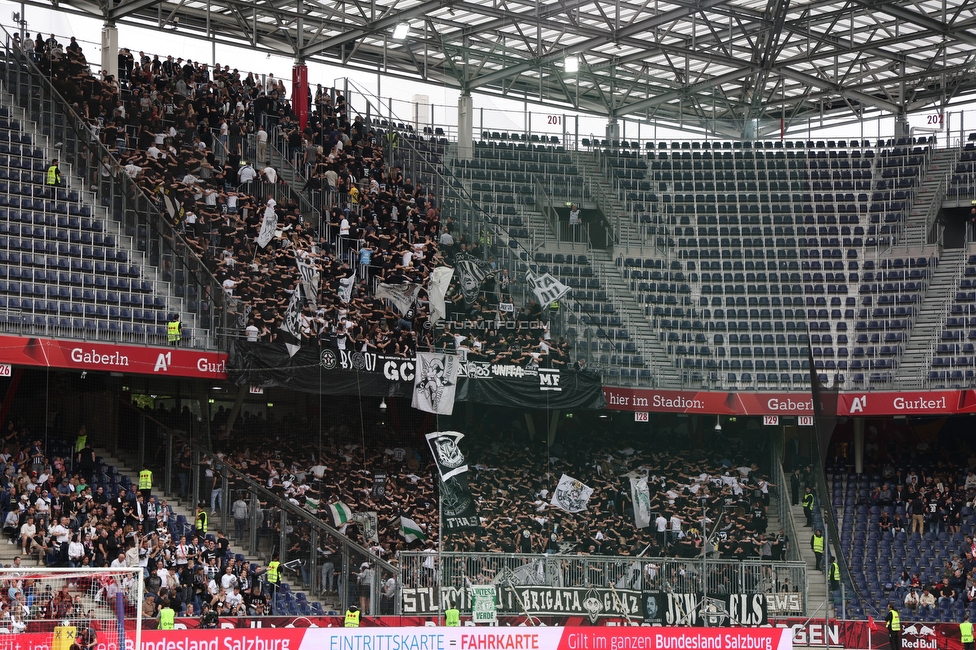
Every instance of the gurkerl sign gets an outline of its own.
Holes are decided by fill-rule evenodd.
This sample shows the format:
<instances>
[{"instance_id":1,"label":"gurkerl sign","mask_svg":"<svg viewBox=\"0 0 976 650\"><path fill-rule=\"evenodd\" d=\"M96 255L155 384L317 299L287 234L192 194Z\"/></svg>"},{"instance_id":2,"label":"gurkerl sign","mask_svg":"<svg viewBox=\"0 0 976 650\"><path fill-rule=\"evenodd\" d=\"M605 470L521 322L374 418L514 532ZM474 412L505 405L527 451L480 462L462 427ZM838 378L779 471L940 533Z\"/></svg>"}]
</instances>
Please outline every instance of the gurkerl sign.
<instances>
[{"instance_id":1,"label":"gurkerl sign","mask_svg":"<svg viewBox=\"0 0 976 650\"><path fill-rule=\"evenodd\" d=\"M608 409L625 411L750 416L778 415L783 416L814 416L811 393L754 392L678 391L613 387L604 386L604 392ZM838 394L837 413L841 416L933 416L976 413L976 390L940 390L931 391L848 392Z\"/></svg>"},{"instance_id":2,"label":"gurkerl sign","mask_svg":"<svg viewBox=\"0 0 976 650\"><path fill-rule=\"evenodd\" d=\"M223 353L168 347L134 346L100 342L90 342L9 336L0 336L0 362L20 366L45 367L89 371L102 371L134 374L159 375L222 380L226 378L227 355Z\"/></svg>"}]
</instances>

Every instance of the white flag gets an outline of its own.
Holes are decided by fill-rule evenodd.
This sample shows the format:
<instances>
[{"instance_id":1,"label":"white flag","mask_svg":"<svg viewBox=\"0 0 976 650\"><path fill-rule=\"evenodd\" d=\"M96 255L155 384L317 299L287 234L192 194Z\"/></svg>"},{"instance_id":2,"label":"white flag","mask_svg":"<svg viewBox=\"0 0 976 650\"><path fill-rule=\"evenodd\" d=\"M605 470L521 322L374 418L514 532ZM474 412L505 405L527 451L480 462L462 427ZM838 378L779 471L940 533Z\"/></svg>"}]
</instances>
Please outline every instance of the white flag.
<instances>
[{"instance_id":1,"label":"white flag","mask_svg":"<svg viewBox=\"0 0 976 650\"><path fill-rule=\"evenodd\" d=\"M588 502L594 490L578 480L563 473L554 491L551 501L551 505L570 513L577 513L585 511L588 507Z\"/></svg>"},{"instance_id":2,"label":"white flag","mask_svg":"<svg viewBox=\"0 0 976 650\"><path fill-rule=\"evenodd\" d=\"M300 275L305 297L308 301L310 306L313 311L317 308L317 300L319 292L320 273L317 268L313 264L296 255L296 263Z\"/></svg>"},{"instance_id":3,"label":"white flag","mask_svg":"<svg viewBox=\"0 0 976 650\"><path fill-rule=\"evenodd\" d=\"M280 332L280 336L284 342L290 358L295 355L301 347L301 310L302 306L301 293L301 285L298 285L291 297L287 308Z\"/></svg>"},{"instance_id":4,"label":"white flag","mask_svg":"<svg viewBox=\"0 0 976 650\"><path fill-rule=\"evenodd\" d=\"M258 245L262 248L266 247L274 236L277 228L278 219L275 209L276 202L272 199L269 199L264 214L261 229L257 238Z\"/></svg>"},{"instance_id":5,"label":"white flag","mask_svg":"<svg viewBox=\"0 0 976 650\"><path fill-rule=\"evenodd\" d=\"M354 271L351 276L339 279L339 286L338 293L340 300L344 303L348 303L351 299L352 290L356 280L356 274Z\"/></svg>"},{"instance_id":6,"label":"white flag","mask_svg":"<svg viewBox=\"0 0 976 650\"><path fill-rule=\"evenodd\" d=\"M533 274L531 271L526 271L526 280L529 286L535 294L541 306L544 308L548 307L551 303L558 300L569 291L569 287L559 281L549 273L538 275Z\"/></svg>"},{"instance_id":7,"label":"white flag","mask_svg":"<svg viewBox=\"0 0 976 650\"><path fill-rule=\"evenodd\" d=\"M422 540L426 540L426 535L421 527L416 522L409 518L404 516L400 516L401 529L400 533L408 543L412 542L418 539Z\"/></svg>"},{"instance_id":8,"label":"white flag","mask_svg":"<svg viewBox=\"0 0 976 650\"><path fill-rule=\"evenodd\" d=\"M453 413L459 365L457 356L443 353L422 353L418 352L415 364L415 382L412 403L412 407L423 411L444 415L449 415Z\"/></svg>"},{"instance_id":9,"label":"white flag","mask_svg":"<svg viewBox=\"0 0 976 650\"><path fill-rule=\"evenodd\" d=\"M446 318L447 313L446 309L445 298L452 278L454 273L454 269L446 266L442 266L434 269L429 276L428 285L428 293L431 309L429 318L430 322L435 324L440 320Z\"/></svg>"},{"instance_id":10,"label":"white flag","mask_svg":"<svg viewBox=\"0 0 976 650\"><path fill-rule=\"evenodd\" d=\"M630 479L631 492L635 521L635 527L639 529L648 527L651 523L651 512L649 490L646 477L639 478L631 476Z\"/></svg>"},{"instance_id":11,"label":"white flag","mask_svg":"<svg viewBox=\"0 0 976 650\"><path fill-rule=\"evenodd\" d=\"M358 525L363 538L369 542L375 543L379 544L378 529L378 514L374 511L364 512L352 514L352 521Z\"/></svg>"},{"instance_id":12,"label":"white flag","mask_svg":"<svg viewBox=\"0 0 976 650\"><path fill-rule=\"evenodd\" d=\"M375 297L380 298L389 299L403 316L412 308L415 301L421 288L419 284L412 283L394 284L381 283L377 285L375 292Z\"/></svg>"}]
</instances>

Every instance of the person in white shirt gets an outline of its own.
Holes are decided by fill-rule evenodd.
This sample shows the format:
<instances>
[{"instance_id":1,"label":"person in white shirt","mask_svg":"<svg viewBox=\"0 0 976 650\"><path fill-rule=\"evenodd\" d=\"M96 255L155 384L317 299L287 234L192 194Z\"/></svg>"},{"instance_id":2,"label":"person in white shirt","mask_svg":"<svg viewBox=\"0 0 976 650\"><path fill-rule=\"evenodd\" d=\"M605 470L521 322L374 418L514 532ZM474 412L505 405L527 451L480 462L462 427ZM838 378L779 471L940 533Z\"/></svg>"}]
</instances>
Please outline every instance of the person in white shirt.
<instances>
[{"instance_id":1,"label":"person in white shirt","mask_svg":"<svg viewBox=\"0 0 976 650\"><path fill-rule=\"evenodd\" d=\"M257 177L257 173L253 167L249 164L245 165L239 170L238 177L241 184L246 184L251 182Z\"/></svg>"},{"instance_id":2,"label":"person in white shirt","mask_svg":"<svg viewBox=\"0 0 976 650\"><path fill-rule=\"evenodd\" d=\"M68 552L67 552L69 567L76 567L81 566L83 558L85 554L85 548L83 544L79 539L79 535L75 535L71 540L68 546Z\"/></svg>"},{"instance_id":3,"label":"person in white shirt","mask_svg":"<svg viewBox=\"0 0 976 650\"><path fill-rule=\"evenodd\" d=\"M267 160L267 154L268 134L262 125L260 126L256 134L257 150L257 159L258 163L265 163Z\"/></svg>"},{"instance_id":4,"label":"person in white shirt","mask_svg":"<svg viewBox=\"0 0 976 650\"><path fill-rule=\"evenodd\" d=\"M252 320L245 329L246 339L249 342L257 342L259 339L259 329L255 325Z\"/></svg>"},{"instance_id":5,"label":"person in white shirt","mask_svg":"<svg viewBox=\"0 0 976 650\"><path fill-rule=\"evenodd\" d=\"M670 521L670 541L673 542L681 538L682 534L682 521L677 514L672 514Z\"/></svg>"},{"instance_id":6,"label":"person in white shirt","mask_svg":"<svg viewBox=\"0 0 976 650\"><path fill-rule=\"evenodd\" d=\"M660 512L655 520L655 527L659 544L663 547L666 545L666 534L668 523L668 519L663 516Z\"/></svg>"},{"instance_id":7,"label":"person in white shirt","mask_svg":"<svg viewBox=\"0 0 976 650\"><path fill-rule=\"evenodd\" d=\"M157 147L155 143L153 143L147 148L146 153L154 159L159 159L160 155L162 154L161 150Z\"/></svg>"},{"instance_id":8,"label":"person in white shirt","mask_svg":"<svg viewBox=\"0 0 976 650\"><path fill-rule=\"evenodd\" d=\"M267 182L273 184L277 182L278 175L276 170L271 166L269 165L264 168L262 172Z\"/></svg>"},{"instance_id":9,"label":"person in white shirt","mask_svg":"<svg viewBox=\"0 0 976 650\"><path fill-rule=\"evenodd\" d=\"M28 553L28 547L32 542L32 538L37 534L37 529L34 523L34 517L30 515L20 529L20 534L22 551L23 555Z\"/></svg>"}]
</instances>

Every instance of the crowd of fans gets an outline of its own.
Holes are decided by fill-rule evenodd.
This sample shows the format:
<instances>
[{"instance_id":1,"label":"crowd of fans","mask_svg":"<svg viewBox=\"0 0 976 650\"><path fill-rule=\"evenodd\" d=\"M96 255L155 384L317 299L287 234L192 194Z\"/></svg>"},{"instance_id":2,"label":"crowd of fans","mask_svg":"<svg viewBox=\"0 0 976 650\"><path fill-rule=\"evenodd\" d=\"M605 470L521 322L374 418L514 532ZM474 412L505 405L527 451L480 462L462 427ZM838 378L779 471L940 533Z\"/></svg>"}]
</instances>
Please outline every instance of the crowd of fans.
<instances>
[{"instance_id":1,"label":"crowd of fans","mask_svg":"<svg viewBox=\"0 0 976 650\"><path fill-rule=\"evenodd\" d=\"M934 570L929 571L927 561L921 565L917 551L907 558L899 573L889 586L894 589L906 608L921 617L937 617L938 609L960 603L967 607L976 601L976 544L971 534L962 535L964 515L976 500L976 456L963 440L954 456L935 452L924 441L912 452L895 454L876 442L866 443L866 473L874 476L877 484L860 497L860 504L878 508L869 515L867 524L883 539L904 538L909 550L913 547L925 548L932 539L939 539ZM959 441L948 435L944 441L944 449L949 450Z\"/></svg>"},{"instance_id":2,"label":"crowd of fans","mask_svg":"<svg viewBox=\"0 0 976 650\"><path fill-rule=\"evenodd\" d=\"M207 533L190 527L180 530L167 500L123 484L108 489L90 445L66 456L48 456L39 440L31 439L25 426L13 420L6 426L0 463L4 480L0 500L4 512L2 530L8 544L21 547L12 566L25 566L30 562L56 567L141 567L145 582L145 601L135 603L136 590L120 578L73 581L68 599L89 610L101 602L112 610L115 592L122 590L133 613L138 606L146 618L155 617L164 606L186 616L265 615L272 613L271 597L260 578L262 572L230 552L230 541L219 531ZM35 618L73 618L72 613L62 616L31 593L33 581L13 579L4 592L10 600L1 612L10 628Z\"/></svg>"},{"instance_id":3,"label":"crowd of fans","mask_svg":"<svg viewBox=\"0 0 976 650\"><path fill-rule=\"evenodd\" d=\"M755 464L730 451L710 453L673 449L642 451L636 441L611 442L586 435L551 449L524 439L509 445L487 431L469 433L461 446L469 469L466 479L479 514L481 527L444 536L444 550L479 552L589 554L614 556L701 557L703 540L702 526L713 535L706 550L710 557L729 559L784 559L790 542L782 531L767 531L770 482ZM385 559L396 562L401 551L437 546L437 497L432 477L436 472L420 430L386 440L383 425L373 431L380 445L364 449L357 428L338 420L318 442L308 422L268 420L258 415L245 416L228 433L221 410L214 421L219 462L229 465L285 498L317 510L321 519L329 521L329 506L342 502L354 512L377 512L379 523L378 540L363 539L357 526L350 526L346 533ZM584 513L571 514L551 505L552 492L564 472L594 489ZM649 527L636 528L629 477L647 477ZM407 516L427 531L427 540L407 544L400 531L400 516ZM373 490L377 473L385 475L385 489L380 494ZM303 532L297 525L291 542L301 544ZM280 435L282 431L306 432L310 435ZM244 487L231 485L231 493Z\"/></svg>"},{"instance_id":4,"label":"crowd of fans","mask_svg":"<svg viewBox=\"0 0 976 650\"><path fill-rule=\"evenodd\" d=\"M461 234L450 216L442 216L436 197L384 159L384 141L359 116L351 117L341 92L319 86L312 95L306 128L300 129L282 81L221 66L119 50L119 78L91 72L82 49L73 38L66 49L53 38L25 42L25 47L76 111L91 124L92 133L111 154L100 162L92 187L104 189L112 179L126 175L170 218L228 295L240 301L240 325L249 341L272 341L279 333L293 292L301 290L296 259L312 265L319 275L318 294L305 299L298 327L300 338L341 349L410 356L420 347L464 348L480 360L559 366L568 364L565 341L551 341L537 319L550 320L536 304L500 312L498 302L511 302L515 283L504 269L488 279L477 302L465 303L456 278L451 292L447 326L425 327L430 309L423 289L413 308L403 314L374 296L374 283L423 285L431 270L462 253L484 259L488 252ZM279 133L287 145L290 157L310 180L301 189L320 199L323 224L307 223L294 200L276 201L268 185L283 182L269 162L269 142ZM463 332L449 322L474 316L485 320L516 321L518 326ZM278 221L274 235L264 247L257 242L263 224L273 213Z\"/></svg>"}]
</instances>

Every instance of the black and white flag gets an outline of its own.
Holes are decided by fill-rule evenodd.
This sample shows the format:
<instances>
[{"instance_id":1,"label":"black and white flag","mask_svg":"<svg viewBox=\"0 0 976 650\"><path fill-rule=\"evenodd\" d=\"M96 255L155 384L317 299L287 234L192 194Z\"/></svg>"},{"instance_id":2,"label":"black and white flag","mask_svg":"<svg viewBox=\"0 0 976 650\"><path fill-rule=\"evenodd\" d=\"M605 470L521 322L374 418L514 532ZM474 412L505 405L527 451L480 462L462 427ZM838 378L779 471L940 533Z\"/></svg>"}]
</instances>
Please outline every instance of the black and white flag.
<instances>
[{"instance_id":1,"label":"black and white flag","mask_svg":"<svg viewBox=\"0 0 976 650\"><path fill-rule=\"evenodd\" d=\"M457 378L459 367L459 361L456 355L441 353L424 353L418 352L415 364L415 382L412 401L412 407L424 411L441 415L452 415L457 385Z\"/></svg>"},{"instance_id":2,"label":"black and white flag","mask_svg":"<svg viewBox=\"0 0 976 650\"><path fill-rule=\"evenodd\" d=\"M526 271L526 282L535 294L540 305L544 308L548 307L551 303L558 300L569 291L569 287L558 280L549 273L538 275L533 274L531 271Z\"/></svg>"},{"instance_id":3,"label":"black and white flag","mask_svg":"<svg viewBox=\"0 0 976 650\"><path fill-rule=\"evenodd\" d=\"M295 287L295 290L291 297L279 332L279 336L284 343L290 357L294 356L301 347L301 312L302 308L301 285Z\"/></svg>"},{"instance_id":4,"label":"black and white flag","mask_svg":"<svg viewBox=\"0 0 976 650\"><path fill-rule=\"evenodd\" d=\"M339 282L338 296L343 303L349 303L351 299L352 291L356 281L356 274L354 271L349 277L341 278Z\"/></svg>"},{"instance_id":5,"label":"black and white flag","mask_svg":"<svg viewBox=\"0 0 976 650\"><path fill-rule=\"evenodd\" d=\"M646 477L638 477L630 476L630 483L635 522L635 527L639 529L648 527L651 523L651 511L649 489Z\"/></svg>"},{"instance_id":6,"label":"black and white flag","mask_svg":"<svg viewBox=\"0 0 976 650\"><path fill-rule=\"evenodd\" d=\"M276 203L273 199L269 199L265 209L262 224L257 239L257 244L262 248L266 247L276 233L278 220L275 208Z\"/></svg>"},{"instance_id":7,"label":"black and white flag","mask_svg":"<svg viewBox=\"0 0 976 650\"><path fill-rule=\"evenodd\" d=\"M588 507L588 502L594 490L580 481L563 473L553 493L551 505L570 513L577 513L585 511Z\"/></svg>"},{"instance_id":8,"label":"black and white flag","mask_svg":"<svg viewBox=\"0 0 976 650\"><path fill-rule=\"evenodd\" d=\"M317 308L317 300L319 292L320 274L316 266L299 256L296 256L296 264L300 275L305 297L313 311Z\"/></svg>"},{"instance_id":9,"label":"black and white flag","mask_svg":"<svg viewBox=\"0 0 976 650\"><path fill-rule=\"evenodd\" d=\"M375 292L375 297L388 299L393 303L401 315L405 315L412 308L422 286L415 283L389 284L385 283L381 283L377 285Z\"/></svg>"},{"instance_id":10,"label":"black and white flag","mask_svg":"<svg viewBox=\"0 0 976 650\"><path fill-rule=\"evenodd\" d=\"M378 529L378 514L374 511L353 513L351 521L357 524L364 539L369 543L379 544Z\"/></svg>"},{"instance_id":11,"label":"black and white flag","mask_svg":"<svg viewBox=\"0 0 976 650\"><path fill-rule=\"evenodd\" d=\"M426 434L426 438L436 463L441 479L445 481L460 474L467 472L468 468L463 454L460 450L458 444L460 440L464 438L464 434L454 431L444 431L442 432L434 432Z\"/></svg>"},{"instance_id":12,"label":"black and white flag","mask_svg":"<svg viewBox=\"0 0 976 650\"><path fill-rule=\"evenodd\" d=\"M481 286L485 279L494 274L489 263L466 254L458 254L455 258L455 271L461 286L463 296L466 304L473 304L478 296Z\"/></svg>"}]
</instances>

